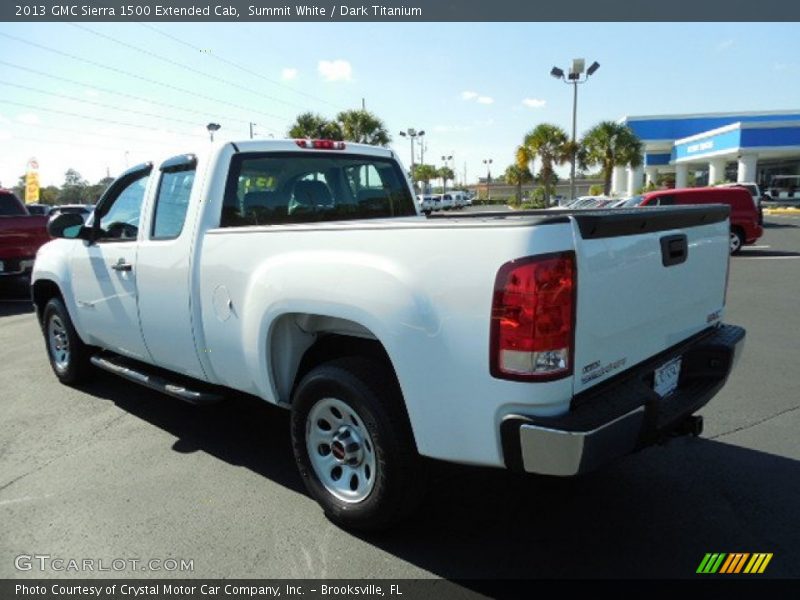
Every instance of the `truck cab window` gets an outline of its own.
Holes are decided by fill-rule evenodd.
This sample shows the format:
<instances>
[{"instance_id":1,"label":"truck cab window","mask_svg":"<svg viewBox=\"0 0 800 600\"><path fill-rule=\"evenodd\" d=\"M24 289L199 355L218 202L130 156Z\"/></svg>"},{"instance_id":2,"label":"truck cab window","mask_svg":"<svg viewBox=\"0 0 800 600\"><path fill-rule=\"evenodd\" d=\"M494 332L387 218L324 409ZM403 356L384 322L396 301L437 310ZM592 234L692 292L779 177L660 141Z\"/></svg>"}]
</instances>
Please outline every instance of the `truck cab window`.
<instances>
[{"instance_id":1,"label":"truck cab window","mask_svg":"<svg viewBox=\"0 0 800 600\"><path fill-rule=\"evenodd\" d=\"M99 222L100 233L100 240L112 241L133 241L137 238L143 200L149 176L149 174L135 180L121 190L114 198L110 200L111 204L105 211Z\"/></svg>"},{"instance_id":2,"label":"truck cab window","mask_svg":"<svg viewBox=\"0 0 800 600\"><path fill-rule=\"evenodd\" d=\"M178 237L183 229L184 224L195 174L195 170L184 170L186 171L166 172L162 173L156 198L152 229L152 239L174 239Z\"/></svg>"}]
</instances>

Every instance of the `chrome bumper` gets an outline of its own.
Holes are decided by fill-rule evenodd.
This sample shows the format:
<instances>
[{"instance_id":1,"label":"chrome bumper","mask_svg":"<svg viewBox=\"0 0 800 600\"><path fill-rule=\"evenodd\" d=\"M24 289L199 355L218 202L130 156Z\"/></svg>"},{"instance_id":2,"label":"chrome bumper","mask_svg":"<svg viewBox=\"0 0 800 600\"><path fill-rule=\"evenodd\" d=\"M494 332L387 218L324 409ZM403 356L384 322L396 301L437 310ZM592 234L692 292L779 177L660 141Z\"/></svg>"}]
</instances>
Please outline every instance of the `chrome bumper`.
<instances>
[{"instance_id":1,"label":"chrome bumper","mask_svg":"<svg viewBox=\"0 0 800 600\"><path fill-rule=\"evenodd\" d=\"M676 430L682 422L707 403L722 387L741 354L745 335L744 329L727 325L708 331L685 342L574 398L569 412L562 416L545 418L520 415L508 415L501 424L501 436L506 464L511 469L554 476L571 476L593 470L607 462L657 442ZM676 356L682 356L682 371L677 390L665 398L658 396L652 389L653 370Z\"/></svg>"}]
</instances>

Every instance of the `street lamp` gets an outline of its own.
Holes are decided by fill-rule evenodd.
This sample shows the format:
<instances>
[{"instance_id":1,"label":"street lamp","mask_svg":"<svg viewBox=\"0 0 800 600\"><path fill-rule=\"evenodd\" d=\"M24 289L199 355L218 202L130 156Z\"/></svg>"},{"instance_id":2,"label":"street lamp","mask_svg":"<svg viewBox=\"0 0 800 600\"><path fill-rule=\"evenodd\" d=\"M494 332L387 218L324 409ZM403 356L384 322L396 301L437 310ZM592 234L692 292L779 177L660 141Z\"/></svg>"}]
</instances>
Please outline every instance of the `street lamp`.
<instances>
[{"instance_id":1,"label":"street lamp","mask_svg":"<svg viewBox=\"0 0 800 600\"><path fill-rule=\"evenodd\" d=\"M576 136L577 92L577 84L586 82L590 76L594 74L599 68L600 64L595 61L585 70L585 59L580 59L573 59L572 66L566 76L563 70L554 66L551 70L550 74L555 78L560 79L566 83L573 85L572 141L570 179L570 200L575 200L575 177L577 153ZM585 76L581 80L581 75Z\"/></svg>"},{"instance_id":2,"label":"street lamp","mask_svg":"<svg viewBox=\"0 0 800 600\"><path fill-rule=\"evenodd\" d=\"M425 130L418 131L413 128L409 128L405 131L399 131L400 136L405 137L409 137L410 141L411 153L411 171L413 176L414 161L415 159L414 145L414 141L416 137L421 137L425 135Z\"/></svg>"},{"instance_id":3,"label":"street lamp","mask_svg":"<svg viewBox=\"0 0 800 600\"><path fill-rule=\"evenodd\" d=\"M450 155L443 156L441 158L441 159L444 163L445 168L449 167L448 161L452 160L454 156ZM447 181L446 177L443 177L443 193L447 192L446 191L446 181Z\"/></svg>"},{"instance_id":4,"label":"street lamp","mask_svg":"<svg viewBox=\"0 0 800 600\"><path fill-rule=\"evenodd\" d=\"M487 186L491 183L491 179L490 166L493 162L492 159L485 159L484 158L483 163L487 165Z\"/></svg>"},{"instance_id":5,"label":"street lamp","mask_svg":"<svg viewBox=\"0 0 800 600\"><path fill-rule=\"evenodd\" d=\"M211 142L215 141L214 140L214 133L220 129L221 125L217 123L208 123L206 127L209 133Z\"/></svg>"}]
</instances>

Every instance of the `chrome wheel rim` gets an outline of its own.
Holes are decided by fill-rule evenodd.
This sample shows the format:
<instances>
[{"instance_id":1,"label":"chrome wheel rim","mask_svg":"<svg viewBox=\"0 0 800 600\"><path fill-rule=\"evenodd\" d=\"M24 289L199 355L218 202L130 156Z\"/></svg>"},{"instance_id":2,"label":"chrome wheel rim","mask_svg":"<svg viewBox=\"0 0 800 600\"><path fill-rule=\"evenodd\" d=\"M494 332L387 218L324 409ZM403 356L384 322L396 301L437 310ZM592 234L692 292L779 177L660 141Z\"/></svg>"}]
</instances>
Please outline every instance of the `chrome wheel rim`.
<instances>
[{"instance_id":1,"label":"chrome wheel rim","mask_svg":"<svg viewBox=\"0 0 800 600\"><path fill-rule=\"evenodd\" d=\"M740 247L740 241L739 236L735 233L731 232L730 237L730 248L731 252L737 251Z\"/></svg>"},{"instance_id":2,"label":"chrome wheel rim","mask_svg":"<svg viewBox=\"0 0 800 600\"><path fill-rule=\"evenodd\" d=\"M56 369L61 372L66 370L69 366L70 354L69 341L66 328L61 318L57 315L52 315L49 320L48 325L48 343L51 356Z\"/></svg>"},{"instance_id":3,"label":"chrome wheel rim","mask_svg":"<svg viewBox=\"0 0 800 600\"><path fill-rule=\"evenodd\" d=\"M337 498L348 503L357 503L366 499L372 491L376 477L376 464L375 449L370 435L360 416L348 405L342 401L334 398L324 398L317 401L309 412L306 422L306 448L314 472L325 489Z\"/></svg>"}]
</instances>

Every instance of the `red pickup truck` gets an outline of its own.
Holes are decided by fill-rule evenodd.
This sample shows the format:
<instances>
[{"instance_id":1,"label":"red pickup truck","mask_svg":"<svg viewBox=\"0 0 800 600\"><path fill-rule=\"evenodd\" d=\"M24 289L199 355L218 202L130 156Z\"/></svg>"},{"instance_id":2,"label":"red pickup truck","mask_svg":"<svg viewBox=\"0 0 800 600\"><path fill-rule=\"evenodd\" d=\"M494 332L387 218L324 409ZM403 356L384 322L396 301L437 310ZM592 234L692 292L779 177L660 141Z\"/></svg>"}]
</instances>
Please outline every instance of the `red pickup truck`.
<instances>
[{"instance_id":1,"label":"red pickup truck","mask_svg":"<svg viewBox=\"0 0 800 600\"><path fill-rule=\"evenodd\" d=\"M0 189L0 277L23 275L31 271L37 251L40 247L50 239L46 229L48 218L44 216L34 216L30 215L21 200L9 190Z\"/></svg>"}]
</instances>

